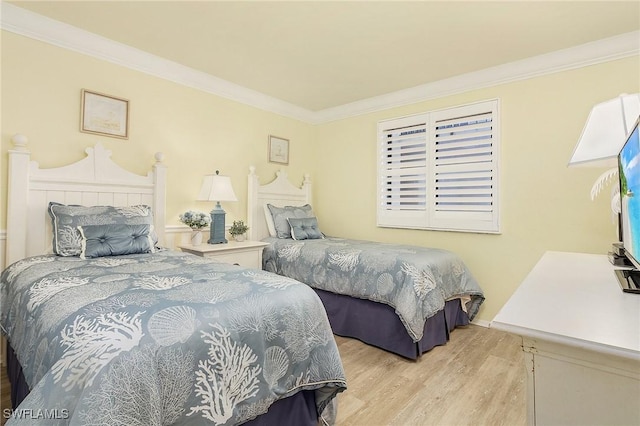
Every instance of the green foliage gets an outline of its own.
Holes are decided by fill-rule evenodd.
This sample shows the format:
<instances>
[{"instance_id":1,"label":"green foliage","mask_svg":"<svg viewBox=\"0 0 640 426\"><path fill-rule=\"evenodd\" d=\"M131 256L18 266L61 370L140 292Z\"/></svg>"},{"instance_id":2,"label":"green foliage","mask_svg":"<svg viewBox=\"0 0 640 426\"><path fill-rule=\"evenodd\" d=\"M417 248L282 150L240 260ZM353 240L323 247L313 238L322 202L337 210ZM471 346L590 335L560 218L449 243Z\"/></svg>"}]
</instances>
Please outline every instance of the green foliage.
<instances>
[{"instance_id":1,"label":"green foliage","mask_svg":"<svg viewBox=\"0 0 640 426\"><path fill-rule=\"evenodd\" d=\"M245 233L249 228L242 220L238 220L233 222L232 226L230 227L229 232L232 236L241 235Z\"/></svg>"}]
</instances>

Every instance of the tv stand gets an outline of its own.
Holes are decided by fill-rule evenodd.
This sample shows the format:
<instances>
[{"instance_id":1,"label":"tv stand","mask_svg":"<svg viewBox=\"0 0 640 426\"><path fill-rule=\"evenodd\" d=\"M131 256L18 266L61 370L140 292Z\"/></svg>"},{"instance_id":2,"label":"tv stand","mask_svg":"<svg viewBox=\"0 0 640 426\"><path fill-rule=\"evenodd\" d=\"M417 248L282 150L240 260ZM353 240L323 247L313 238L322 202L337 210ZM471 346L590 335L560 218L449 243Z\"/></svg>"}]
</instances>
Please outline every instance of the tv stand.
<instances>
[{"instance_id":1,"label":"tv stand","mask_svg":"<svg viewBox=\"0 0 640 426\"><path fill-rule=\"evenodd\" d=\"M640 294L640 270L634 269L615 269L615 274L618 281L623 292L634 293Z\"/></svg>"},{"instance_id":2,"label":"tv stand","mask_svg":"<svg viewBox=\"0 0 640 426\"><path fill-rule=\"evenodd\" d=\"M640 425L640 406L638 399L640 388L640 295L624 293L616 286L615 268L604 255L554 252L546 252L491 323L492 327L521 336L527 375L527 416L529 425Z\"/></svg>"}]
</instances>

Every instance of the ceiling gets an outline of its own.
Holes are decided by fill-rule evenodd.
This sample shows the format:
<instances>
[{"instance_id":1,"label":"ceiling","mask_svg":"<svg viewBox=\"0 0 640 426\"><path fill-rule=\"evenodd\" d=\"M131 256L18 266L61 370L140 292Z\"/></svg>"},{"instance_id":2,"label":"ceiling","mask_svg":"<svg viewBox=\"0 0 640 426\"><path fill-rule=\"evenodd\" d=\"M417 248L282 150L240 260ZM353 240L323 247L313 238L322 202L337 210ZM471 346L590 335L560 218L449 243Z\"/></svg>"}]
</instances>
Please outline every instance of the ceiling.
<instances>
[{"instance_id":1,"label":"ceiling","mask_svg":"<svg viewBox=\"0 0 640 426\"><path fill-rule=\"evenodd\" d=\"M15 5L172 61L311 111L318 111L335 107L610 37L640 30L640 2L636 1L356 1L88 1L10 1Z\"/></svg>"}]
</instances>

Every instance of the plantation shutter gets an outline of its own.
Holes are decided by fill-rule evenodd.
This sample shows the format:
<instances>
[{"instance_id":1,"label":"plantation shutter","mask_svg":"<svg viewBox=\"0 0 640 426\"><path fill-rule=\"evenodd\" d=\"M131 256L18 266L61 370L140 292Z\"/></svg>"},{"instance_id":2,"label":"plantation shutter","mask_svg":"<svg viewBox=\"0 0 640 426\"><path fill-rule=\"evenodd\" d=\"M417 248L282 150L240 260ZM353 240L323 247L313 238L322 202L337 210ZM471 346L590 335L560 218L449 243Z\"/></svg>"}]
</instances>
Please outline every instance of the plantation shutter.
<instances>
[{"instance_id":1,"label":"plantation shutter","mask_svg":"<svg viewBox=\"0 0 640 426\"><path fill-rule=\"evenodd\" d=\"M426 115L421 115L381 122L378 127L378 226L390 226L423 227L427 225L427 136L428 124Z\"/></svg>"},{"instance_id":2,"label":"plantation shutter","mask_svg":"<svg viewBox=\"0 0 640 426\"><path fill-rule=\"evenodd\" d=\"M430 226L434 228L467 231L498 232L497 137L497 100L434 112L431 116L430 137L430 178L431 196L429 201L431 222Z\"/></svg>"},{"instance_id":3,"label":"plantation shutter","mask_svg":"<svg viewBox=\"0 0 640 426\"><path fill-rule=\"evenodd\" d=\"M471 232L499 232L498 151L499 146L498 119L498 100L493 100L414 116L380 122L378 126L378 226L464 231Z\"/></svg>"}]
</instances>

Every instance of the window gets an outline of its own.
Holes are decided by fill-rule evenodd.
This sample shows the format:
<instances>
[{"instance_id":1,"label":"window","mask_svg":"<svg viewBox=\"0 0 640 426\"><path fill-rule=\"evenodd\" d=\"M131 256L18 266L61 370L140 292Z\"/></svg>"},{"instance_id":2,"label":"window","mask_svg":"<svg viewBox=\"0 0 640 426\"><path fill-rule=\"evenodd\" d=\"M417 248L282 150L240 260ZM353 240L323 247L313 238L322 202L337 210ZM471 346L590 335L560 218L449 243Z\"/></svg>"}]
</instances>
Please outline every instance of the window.
<instances>
[{"instance_id":1,"label":"window","mask_svg":"<svg viewBox=\"0 0 640 426\"><path fill-rule=\"evenodd\" d=\"M498 233L499 229L498 184L498 151L499 143L498 120L498 100L492 100L474 104L378 122L378 195L377 224L382 227L391 227Z\"/></svg>"}]
</instances>

